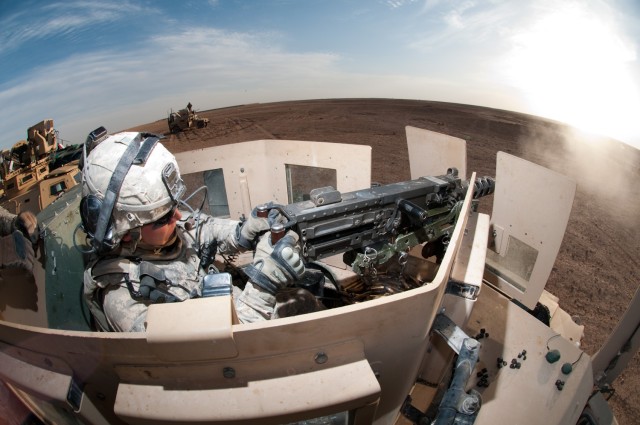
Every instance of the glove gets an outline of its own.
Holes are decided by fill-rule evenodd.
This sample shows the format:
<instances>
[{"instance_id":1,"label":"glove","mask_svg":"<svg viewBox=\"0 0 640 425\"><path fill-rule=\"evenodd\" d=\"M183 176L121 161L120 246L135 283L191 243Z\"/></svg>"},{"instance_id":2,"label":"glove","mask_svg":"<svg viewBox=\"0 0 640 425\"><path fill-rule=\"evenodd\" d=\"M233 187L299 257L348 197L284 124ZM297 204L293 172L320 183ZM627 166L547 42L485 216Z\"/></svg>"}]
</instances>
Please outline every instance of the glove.
<instances>
[{"instance_id":1,"label":"glove","mask_svg":"<svg viewBox=\"0 0 640 425\"><path fill-rule=\"evenodd\" d=\"M279 240L276 244L272 246L271 241L270 234L266 234L261 237L256 249L253 263L245 269L245 273L248 275L252 282L271 294L275 295L278 290L292 285L293 283L301 278L305 271L305 267L298 253L297 248L298 237L295 232L289 231L286 235Z\"/></svg>"},{"instance_id":2,"label":"glove","mask_svg":"<svg viewBox=\"0 0 640 425\"><path fill-rule=\"evenodd\" d=\"M23 236L21 232L15 231L10 235L0 238L0 247L1 251L0 256L1 261L0 266L3 268L22 268L28 271L32 272L35 256L31 242Z\"/></svg>"},{"instance_id":3,"label":"glove","mask_svg":"<svg viewBox=\"0 0 640 425\"><path fill-rule=\"evenodd\" d=\"M265 232L270 229L270 224L268 218L257 217L257 208L254 208L251 213L248 219L241 223L238 228L236 235L239 245L246 249L254 249L255 245L255 240L260 234Z\"/></svg>"},{"instance_id":4,"label":"glove","mask_svg":"<svg viewBox=\"0 0 640 425\"><path fill-rule=\"evenodd\" d=\"M22 232L24 236L31 240L34 244L38 238L38 225L37 220L34 214L30 212L26 211L27 212L22 212L16 217L15 226L16 230L18 230Z\"/></svg>"}]
</instances>

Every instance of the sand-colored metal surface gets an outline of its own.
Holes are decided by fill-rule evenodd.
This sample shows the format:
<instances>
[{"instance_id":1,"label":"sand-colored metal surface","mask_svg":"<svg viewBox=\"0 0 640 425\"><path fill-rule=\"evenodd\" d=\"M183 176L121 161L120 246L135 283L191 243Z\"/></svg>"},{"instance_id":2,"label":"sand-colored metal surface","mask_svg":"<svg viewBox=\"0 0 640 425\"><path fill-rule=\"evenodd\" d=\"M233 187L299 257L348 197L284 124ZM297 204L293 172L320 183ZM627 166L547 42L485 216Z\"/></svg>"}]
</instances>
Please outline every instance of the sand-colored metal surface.
<instances>
[{"instance_id":1,"label":"sand-colored metal surface","mask_svg":"<svg viewBox=\"0 0 640 425\"><path fill-rule=\"evenodd\" d=\"M233 299L229 296L150 306L147 333L105 333L60 329L0 320L0 376L11 385L44 401L33 406L70 424L74 416L89 424L285 423L349 410L356 423L392 424L398 420L399 409L420 375L439 381L453 353L438 350L438 338L431 335L432 323L443 308L471 336L484 327L492 336L483 339L478 369L488 367L491 384L482 391L483 405L476 423L537 423L541 411L549 424L574 423L587 401L593 382L590 358L573 343L561 337L482 281L491 229L502 224L504 238L511 234L533 245L540 244L536 260L555 253L562 238L546 239L547 222L535 214L548 206L535 197L501 195L501 206L523 215L491 217L471 211L471 185L444 257L434 277L419 288L357 304L260 323L239 324L234 315ZM336 168L340 192L369 186L371 168L356 161L365 156L370 165L370 148L298 141L262 140L178 154L182 173L192 174L223 167L231 215L236 217L269 200L286 203L287 191L284 169L289 164ZM531 164L503 158L510 173L500 175L506 188L515 179L515 189L521 191ZM450 279L479 290L477 298L461 298L445 292ZM509 361L525 348L528 357L519 370L495 368L498 355ZM443 138L440 149L455 145L454 152L441 157L464 165L458 142ZM411 156L433 139L418 130ZM561 350L562 361L552 364L545 361L547 347ZM80 403L76 406L67 400L71 384L79 385ZM558 181L544 174L534 185L554 186ZM564 377L559 368L565 360L573 363L573 373ZM520 221L532 214L532 224L518 234ZM425 260L412 255L408 266L419 268ZM557 378L567 381L561 392L553 385ZM570 190L559 190L558 198L573 196ZM562 218L563 209L547 218ZM530 281L544 272L533 270ZM495 254L504 253L498 240ZM46 279L53 271L47 266Z\"/></svg>"},{"instance_id":2,"label":"sand-colored metal surface","mask_svg":"<svg viewBox=\"0 0 640 425\"><path fill-rule=\"evenodd\" d=\"M536 423L575 424L592 391L593 378L590 357L554 331L531 317L525 311L490 287L486 286L474 309L469 321L468 332L474 334L484 327L489 337L481 339L480 361L476 366L476 371L488 368L489 387L480 389L483 403L476 421L477 425L493 424L506 425ZM550 364L545 358L548 348L559 350L561 356L559 361ZM573 364L571 374L564 374L561 370L565 363ZM508 365L499 369L496 365L498 356L506 361ZM563 390L558 390L555 384L558 379L564 382ZM513 358L521 364L520 368L510 368ZM526 359L517 356L526 350Z\"/></svg>"},{"instance_id":3,"label":"sand-colored metal surface","mask_svg":"<svg viewBox=\"0 0 640 425\"><path fill-rule=\"evenodd\" d=\"M335 169L337 173L337 190L347 192L369 187L371 182L371 148L367 146L286 140L257 140L255 141L219 146L175 154L182 174L189 174L218 168L223 169L231 218L236 218L243 214L249 214L253 206L272 201L286 205L288 198L286 172L286 165L299 165Z\"/></svg>"},{"instance_id":4,"label":"sand-colored metal surface","mask_svg":"<svg viewBox=\"0 0 640 425\"><path fill-rule=\"evenodd\" d=\"M560 174L503 152L499 152L497 157L496 172L496 185L493 210L491 216L493 248L488 252L487 262L488 268L484 277L506 294L533 310L541 295L552 269L562 241L571 210L576 189L576 183Z\"/></svg>"},{"instance_id":5,"label":"sand-colored metal surface","mask_svg":"<svg viewBox=\"0 0 640 425\"><path fill-rule=\"evenodd\" d=\"M448 167L456 167L462 179L466 179L467 168L466 161L466 141L462 139L441 133L409 126L405 127L407 138L407 143L409 151L409 159L411 171L411 178L414 179L424 176L440 175L445 174Z\"/></svg>"}]
</instances>

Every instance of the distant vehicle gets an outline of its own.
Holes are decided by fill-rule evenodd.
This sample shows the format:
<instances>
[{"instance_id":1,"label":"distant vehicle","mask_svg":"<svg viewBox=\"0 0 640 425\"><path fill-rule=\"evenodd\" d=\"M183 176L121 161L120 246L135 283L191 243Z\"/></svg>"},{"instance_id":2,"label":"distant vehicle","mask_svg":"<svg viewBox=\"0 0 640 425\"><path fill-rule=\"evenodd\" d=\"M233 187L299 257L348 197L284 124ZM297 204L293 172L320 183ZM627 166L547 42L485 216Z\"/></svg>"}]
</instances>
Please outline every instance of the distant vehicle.
<instances>
[{"instance_id":1,"label":"distant vehicle","mask_svg":"<svg viewBox=\"0 0 640 425\"><path fill-rule=\"evenodd\" d=\"M13 145L11 149L2 151L0 173L3 183L4 195L0 200L0 205L15 214L26 211L36 214L53 202L63 193L79 183L80 173L77 164L82 151L81 146L75 145L67 147L63 147L59 144L56 130L52 119L46 119L27 129L27 140L20 141Z\"/></svg>"},{"instance_id":2,"label":"distant vehicle","mask_svg":"<svg viewBox=\"0 0 640 425\"><path fill-rule=\"evenodd\" d=\"M189 102L186 108L175 112L171 111L168 117L168 125L170 133L178 133L178 132L193 128L203 128L207 126L210 120L206 118L200 118L192 107L192 104Z\"/></svg>"},{"instance_id":3,"label":"distant vehicle","mask_svg":"<svg viewBox=\"0 0 640 425\"><path fill-rule=\"evenodd\" d=\"M79 224L80 186L75 187L39 214L46 254L32 275L19 277L8 268L0 272L0 378L44 423L105 425L283 424L380 425L432 424L499 425L617 425L603 394L638 350L639 294L607 341L592 358L579 347L583 331L544 288L562 242L577 184L563 175L503 152L497 153L495 182L468 172L465 140L413 127L406 127L411 181L371 186L371 147L363 145L289 140L258 140L181 152L175 156L185 179L205 185L209 195L189 201L215 216L237 218L272 200L300 236L301 251L315 279L299 281L300 288L313 292L326 310L252 324L239 323L230 291L216 296L150 305L144 333L98 333L82 298L85 254ZM252 261L251 251L232 257L216 256L215 268L242 281L244 267ZM479 202L494 201L491 215L477 211L477 196L484 196Z\"/></svg>"}]
</instances>

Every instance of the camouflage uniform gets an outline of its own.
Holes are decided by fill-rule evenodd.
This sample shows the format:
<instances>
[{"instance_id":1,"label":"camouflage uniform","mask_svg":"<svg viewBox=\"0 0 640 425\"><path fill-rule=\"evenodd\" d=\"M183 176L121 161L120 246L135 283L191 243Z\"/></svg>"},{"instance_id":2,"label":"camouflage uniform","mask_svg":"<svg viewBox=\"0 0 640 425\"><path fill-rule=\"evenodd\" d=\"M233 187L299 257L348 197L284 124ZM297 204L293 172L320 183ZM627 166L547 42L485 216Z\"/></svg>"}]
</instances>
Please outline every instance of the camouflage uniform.
<instances>
[{"instance_id":1,"label":"camouflage uniform","mask_svg":"<svg viewBox=\"0 0 640 425\"><path fill-rule=\"evenodd\" d=\"M252 214L240 227L237 221L214 218L203 214L176 222L171 219L182 216L174 211L186 189L180 175L175 157L152 134L125 132L106 137L86 158L83 173L83 197L80 203L82 227L91 242L97 257L86 266L84 277L84 295L98 326L104 330L129 331L145 331L146 310L151 303L183 301L202 296L202 281L207 272L205 252L215 245L221 254L231 254L253 247L257 236L269 229L268 220ZM258 244L252 264L245 269L251 278L242 291L234 287L234 297L238 318L244 323L275 317L276 292L291 285L304 274L304 266L295 248L297 238L279 241L275 246L265 245L268 232ZM142 236L145 229L153 233L153 228L143 226L156 223L161 235L160 244ZM176 227L173 234L162 234L166 226L170 224ZM164 224L160 220L168 215L171 220ZM162 246L150 247L147 242Z\"/></svg>"},{"instance_id":2,"label":"camouflage uniform","mask_svg":"<svg viewBox=\"0 0 640 425\"><path fill-rule=\"evenodd\" d=\"M15 228L14 224L15 224L16 215L11 213L7 210L1 207L0 208L0 236L5 236L11 234Z\"/></svg>"},{"instance_id":3,"label":"camouflage uniform","mask_svg":"<svg viewBox=\"0 0 640 425\"><path fill-rule=\"evenodd\" d=\"M38 236L37 229L37 222L34 216L29 213L18 216L11 213L0 206L0 268L21 268L28 271L32 271L35 259L35 252L31 243L36 241ZM23 231L30 236L31 240L27 239L22 232Z\"/></svg>"},{"instance_id":4,"label":"camouflage uniform","mask_svg":"<svg viewBox=\"0 0 640 425\"><path fill-rule=\"evenodd\" d=\"M149 262L161 269L168 280L173 283L166 288L179 301L202 296L202 280L206 272L200 265L197 247L202 245L195 240L196 229L185 230L186 219L177 222L175 241L161 250L147 250L140 245L131 253L126 243L122 243L118 258L97 259L86 268L84 276L84 294L95 318L105 318L109 326L105 330L124 331L145 331L146 313L149 305L154 302L150 299L134 299L127 285L125 277L129 279L135 292L140 290L140 262ZM243 323L272 319L276 297L248 281L243 291L235 285L233 295L238 319ZM243 250L236 237L239 221L215 218L201 214L201 240L207 243L213 240L217 241L218 252L224 254L232 254ZM98 323L101 328L105 324Z\"/></svg>"}]
</instances>

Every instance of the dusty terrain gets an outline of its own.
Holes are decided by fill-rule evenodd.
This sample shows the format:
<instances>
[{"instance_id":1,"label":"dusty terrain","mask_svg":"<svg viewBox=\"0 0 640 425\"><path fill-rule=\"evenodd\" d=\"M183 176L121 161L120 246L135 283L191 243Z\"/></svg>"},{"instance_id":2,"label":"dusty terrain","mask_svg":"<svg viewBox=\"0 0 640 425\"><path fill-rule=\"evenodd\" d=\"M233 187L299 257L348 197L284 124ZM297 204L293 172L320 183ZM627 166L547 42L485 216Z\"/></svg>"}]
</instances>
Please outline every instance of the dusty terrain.
<instances>
[{"instance_id":1,"label":"dusty terrain","mask_svg":"<svg viewBox=\"0 0 640 425\"><path fill-rule=\"evenodd\" d=\"M638 255L640 251L640 188L636 183L640 175L640 152L616 141L577 134L569 128L554 122L512 112L461 105L434 102L373 99L346 99L256 104L199 112L199 116L211 119L208 127L167 136L164 142L172 152L257 139L286 139L352 143L372 145L372 179L383 184L410 179L404 127L409 125L453 135L467 140L468 169L482 175L495 175L495 158L497 150L511 153L569 176L579 184L564 242L546 289L561 298L561 306L585 325L585 335L581 346L592 356L614 327L637 289L640 278ZM640 416L640 355L636 354L628 368L614 383L615 393L610 402L621 425L635 424ZM136 127L135 129L167 134L166 119Z\"/></svg>"}]
</instances>

